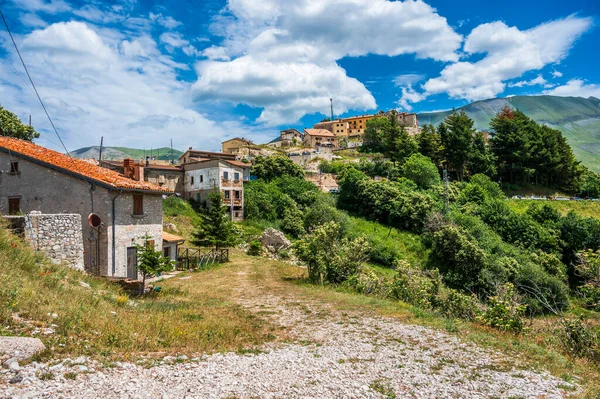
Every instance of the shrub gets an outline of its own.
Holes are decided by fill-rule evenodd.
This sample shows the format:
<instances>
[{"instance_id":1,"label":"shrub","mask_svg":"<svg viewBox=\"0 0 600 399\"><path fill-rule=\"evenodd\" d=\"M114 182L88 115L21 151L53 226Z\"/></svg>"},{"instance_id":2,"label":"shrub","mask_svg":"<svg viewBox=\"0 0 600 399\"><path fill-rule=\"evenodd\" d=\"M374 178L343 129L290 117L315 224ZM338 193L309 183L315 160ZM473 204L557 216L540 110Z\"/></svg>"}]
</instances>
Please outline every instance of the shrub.
<instances>
[{"instance_id":1,"label":"shrub","mask_svg":"<svg viewBox=\"0 0 600 399\"><path fill-rule=\"evenodd\" d=\"M428 271L424 271L412 268L407 262L402 260L396 262L396 275L390 286L390 295L391 297L414 305L426 309L432 309L438 305L438 296L441 285L441 281L439 274L436 270Z\"/></svg>"},{"instance_id":2,"label":"shrub","mask_svg":"<svg viewBox=\"0 0 600 399\"><path fill-rule=\"evenodd\" d=\"M288 176L300 178L304 178L304 170L299 166L295 164L292 160L285 156L271 156L267 157L259 156L254 159L251 170L251 174L257 178L269 181L282 176Z\"/></svg>"},{"instance_id":3,"label":"shrub","mask_svg":"<svg viewBox=\"0 0 600 399\"><path fill-rule=\"evenodd\" d=\"M327 197L320 197L306 212L304 219L304 229L308 232L324 224L331 222L335 222L338 226L342 234L345 234L348 223L347 215L343 212L336 209L331 199Z\"/></svg>"},{"instance_id":4,"label":"shrub","mask_svg":"<svg viewBox=\"0 0 600 399\"><path fill-rule=\"evenodd\" d=\"M249 247L247 251L247 254L251 256L259 256L261 255L263 250L261 242L257 240L253 240L255 241L250 242Z\"/></svg>"},{"instance_id":5,"label":"shrub","mask_svg":"<svg viewBox=\"0 0 600 399\"><path fill-rule=\"evenodd\" d=\"M335 222L330 222L316 228L303 238L295 243L294 248L299 260L305 263L308 268L308 276L311 281L323 284L327 282L336 284L343 282L353 275L357 274L368 257L369 246L365 238L361 237L353 240L342 238L340 227Z\"/></svg>"},{"instance_id":6,"label":"shrub","mask_svg":"<svg viewBox=\"0 0 600 399\"><path fill-rule=\"evenodd\" d=\"M470 295L465 294L453 289L447 288L441 290L439 300L441 313L450 318L457 318L465 320L474 320L480 313L480 304L476 296L472 294Z\"/></svg>"},{"instance_id":7,"label":"shrub","mask_svg":"<svg viewBox=\"0 0 600 399\"><path fill-rule=\"evenodd\" d=\"M519 303L515 291L513 284L508 283L499 289L501 290L497 296L490 297L488 307L484 313L478 317L482 324L498 329L502 331L507 331L516 333L520 333L524 330L523 316L527 307Z\"/></svg>"},{"instance_id":8,"label":"shrub","mask_svg":"<svg viewBox=\"0 0 600 399\"><path fill-rule=\"evenodd\" d=\"M595 251L588 250L578 254L578 262L575 268L577 275L582 278L583 284L578 288L578 292L582 299L584 307L598 311L600 311L600 251L593 252Z\"/></svg>"},{"instance_id":9,"label":"shrub","mask_svg":"<svg viewBox=\"0 0 600 399\"><path fill-rule=\"evenodd\" d=\"M432 239L432 250L430 260L431 267L438 267L443 277L444 282L453 288L465 290L470 290L476 288L480 271L484 268L486 264L487 254L478 246L477 242L467 235L463 230L456 226L452 225L446 225L440 230L434 233Z\"/></svg>"},{"instance_id":10,"label":"shrub","mask_svg":"<svg viewBox=\"0 0 600 399\"><path fill-rule=\"evenodd\" d=\"M489 177L483 174L474 174L469 180L470 184L476 185L480 187L484 190L486 197L492 199L504 199L505 195L502 191L498 183L492 181Z\"/></svg>"},{"instance_id":11,"label":"shrub","mask_svg":"<svg viewBox=\"0 0 600 399\"><path fill-rule=\"evenodd\" d=\"M432 186L440 184L441 180L439 172L437 168L431 159L419 153L413 154L407 159L402 167L402 175L406 178L413 181L420 189L427 189Z\"/></svg>"},{"instance_id":12,"label":"shrub","mask_svg":"<svg viewBox=\"0 0 600 399\"><path fill-rule=\"evenodd\" d=\"M521 293L523 302L527 305L527 311L530 315L549 313L557 313L568 309L570 305L568 288L566 284L558 278L545 273L541 266L529 261L520 265L517 273L514 278L514 283L520 293Z\"/></svg>"},{"instance_id":13,"label":"shrub","mask_svg":"<svg viewBox=\"0 0 600 399\"><path fill-rule=\"evenodd\" d=\"M303 214L295 205L287 209L283 213L282 228L284 232L288 233L295 237L298 237L304 234L305 230L304 231Z\"/></svg>"},{"instance_id":14,"label":"shrub","mask_svg":"<svg viewBox=\"0 0 600 399\"><path fill-rule=\"evenodd\" d=\"M600 338L597 332L584 324L581 318L579 319L564 319L562 322L562 330L558 332L561 341L567 352L577 357L587 358L595 362L600 362Z\"/></svg>"},{"instance_id":15,"label":"shrub","mask_svg":"<svg viewBox=\"0 0 600 399\"><path fill-rule=\"evenodd\" d=\"M349 277L345 284L347 286L360 293L368 295L375 295L383 297L387 297L389 294L389 285L384 278L377 276L377 274L371 270L364 270L359 273Z\"/></svg>"}]
</instances>

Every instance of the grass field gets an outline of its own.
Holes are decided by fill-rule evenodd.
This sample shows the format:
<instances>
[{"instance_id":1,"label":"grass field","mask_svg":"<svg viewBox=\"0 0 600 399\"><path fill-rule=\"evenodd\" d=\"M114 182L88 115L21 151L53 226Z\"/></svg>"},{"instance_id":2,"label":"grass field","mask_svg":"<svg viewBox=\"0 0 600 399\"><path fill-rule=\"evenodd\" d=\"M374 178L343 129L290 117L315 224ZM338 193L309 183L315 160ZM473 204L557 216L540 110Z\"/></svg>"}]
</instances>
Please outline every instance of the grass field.
<instances>
[{"instance_id":1,"label":"grass field","mask_svg":"<svg viewBox=\"0 0 600 399\"><path fill-rule=\"evenodd\" d=\"M4 230L0 228L0 279L3 283L0 290L0 334L5 335L29 335L40 336L49 350L48 356L73 355L85 355L110 358L130 358L139 353L200 353L238 349L258 345L273 338L270 327L230 300L233 288L229 282L229 276L218 269L204 271L200 279L196 274L189 280L166 281L161 292L143 298L129 297L118 287L101 278L95 278L62 266L52 265L45 261L37 262L34 252ZM42 329L54 329L54 334L39 335Z\"/></svg>"},{"instance_id":2,"label":"grass field","mask_svg":"<svg viewBox=\"0 0 600 399\"><path fill-rule=\"evenodd\" d=\"M536 202L546 204L557 210L563 215L565 215L571 211L574 211L582 216L600 218L600 202L590 201L543 201L521 200L507 200L511 208L519 212L524 213L532 203Z\"/></svg>"}]
</instances>

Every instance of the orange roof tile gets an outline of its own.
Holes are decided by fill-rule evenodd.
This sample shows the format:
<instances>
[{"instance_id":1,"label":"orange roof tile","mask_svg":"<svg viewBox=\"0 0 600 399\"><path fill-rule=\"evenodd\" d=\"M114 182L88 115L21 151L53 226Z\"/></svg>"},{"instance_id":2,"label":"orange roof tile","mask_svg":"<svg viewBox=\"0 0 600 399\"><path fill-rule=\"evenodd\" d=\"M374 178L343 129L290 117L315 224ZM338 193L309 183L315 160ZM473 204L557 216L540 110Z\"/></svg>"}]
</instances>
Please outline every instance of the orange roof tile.
<instances>
[{"instance_id":1,"label":"orange roof tile","mask_svg":"<svg viewBox=\"0 0 600 399\"><path fill-rule=\"evenodd\" d=\"M85 180L90 180L110 188L137 191L144 191L166 193L171 193L172 191L157 185L142 181L136 181L128 178L117 172L86 162L32 143L32 142L6 137L0 137L0 150L10 151L13 156L18 156L74 175Z\"/></svg>"},{"instance_id":2,"label":"orange roof tile","mask_svg":"<svg viewBox=\"0 0 600 399\"><path fill-rule=\"evenodd\" d=\"M166 232L163 231L162 236L163 241L170 242L182 242L186 240L182 237Z\"/></svg>"},{"instance_id":3,"label":"orange roof tile","mask_svg":"<svg viewBox=\"0 0 600 399\"><path fill-rule=\"evenodd\" d=\"M248 168L251 166L250 164L239 161L237 161L223 160L223 161L232 165L244 168Z\"/></svg>"},{"instance_id":4,"label":"orange roof tile","mask_svg":"<svg viewBox=\"0 0 600 399\"><path fill-rule=\"evenodd\" d=\"M324 129L305 129L306 134L313 136L336 137L335 136L332 132Z\"/></svg>"}]
</instances>

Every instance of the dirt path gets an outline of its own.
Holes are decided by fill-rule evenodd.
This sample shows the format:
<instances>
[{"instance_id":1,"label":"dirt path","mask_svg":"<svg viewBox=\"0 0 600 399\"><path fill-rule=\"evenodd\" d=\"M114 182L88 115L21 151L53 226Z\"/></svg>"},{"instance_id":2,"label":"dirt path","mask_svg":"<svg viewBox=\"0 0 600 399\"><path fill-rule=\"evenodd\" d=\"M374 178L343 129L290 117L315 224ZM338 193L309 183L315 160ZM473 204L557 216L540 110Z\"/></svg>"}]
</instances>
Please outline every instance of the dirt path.
<instances>
[{"instance_id":1,"label":"dirt path","mask_svg":"<svg viewBox=\"0 0 600 399\"><path fill-rule=\"evenodd\" d=\"M475 346L442 332L418 326L402 324L398 320L376 316L361 310L341 312L329 303L303 295L297 287L282 280L270 264L261 266L259 260L230 272L236 288L233 299L246 309L282 327L281 339L249 353L225 353L193 359L167 359L166 364L149 368L128 364L120 364L114 368L79 374L74 381L61 378L44 381L38 378L44 365L29 365L21 372L25 379L22 383L0 388L0 397L131 398L424 398L561 398L573 390L570 384L547 374L520 369L512 359Z\"/></svg>"}]
</instances>

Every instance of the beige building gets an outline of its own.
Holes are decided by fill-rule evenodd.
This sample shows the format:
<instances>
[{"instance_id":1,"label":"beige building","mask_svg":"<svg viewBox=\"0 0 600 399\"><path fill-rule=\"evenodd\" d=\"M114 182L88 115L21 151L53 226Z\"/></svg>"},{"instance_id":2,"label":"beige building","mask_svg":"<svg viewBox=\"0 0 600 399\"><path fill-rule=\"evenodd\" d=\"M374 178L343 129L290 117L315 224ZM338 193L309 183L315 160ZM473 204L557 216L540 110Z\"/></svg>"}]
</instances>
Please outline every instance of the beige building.
<instances>
[{"instance_id":1,"label":"beige building","mask_svg":"<svg viewBox=\"0 0 600 399\"><path fill-rule=\"evenodd\" d=\"M315 148L320 147L324 147L337 148L339 143L337 138L335 134L327 130L323 129L304 129L304 137L303 144L307 147L311 147Z\"/></svg>"},{"instance_id":2,"label":"beige building","mask_svg":"<svg viewBox=\"0 0 600 399\"><path fill-rule=\"evenodd\" d=\"M254 144L252 141L242 138L237 137L232 139L222 142L222 152L229 154L237 154L242 147L249 146L253 146Z\"/></svg>"},{"instance_id":3,"label":"beige building","mask_svg":"<svg viewBox=\"0 0 600 399\"><path fill-rule=\"evenodd\" d=\"M394 110L386 112L381 111L376 114L369 114L339 119L331 121L321 122L314 125L314 129L322 129L327 130L334 134L339 138L358 138L364 134L368 121L376 117L381 117L395 115L398 123L406 127L409 133L413 135L418 132L418 124L417 115L414 113L398 112Z\"/></svg>"}]
</instances>

